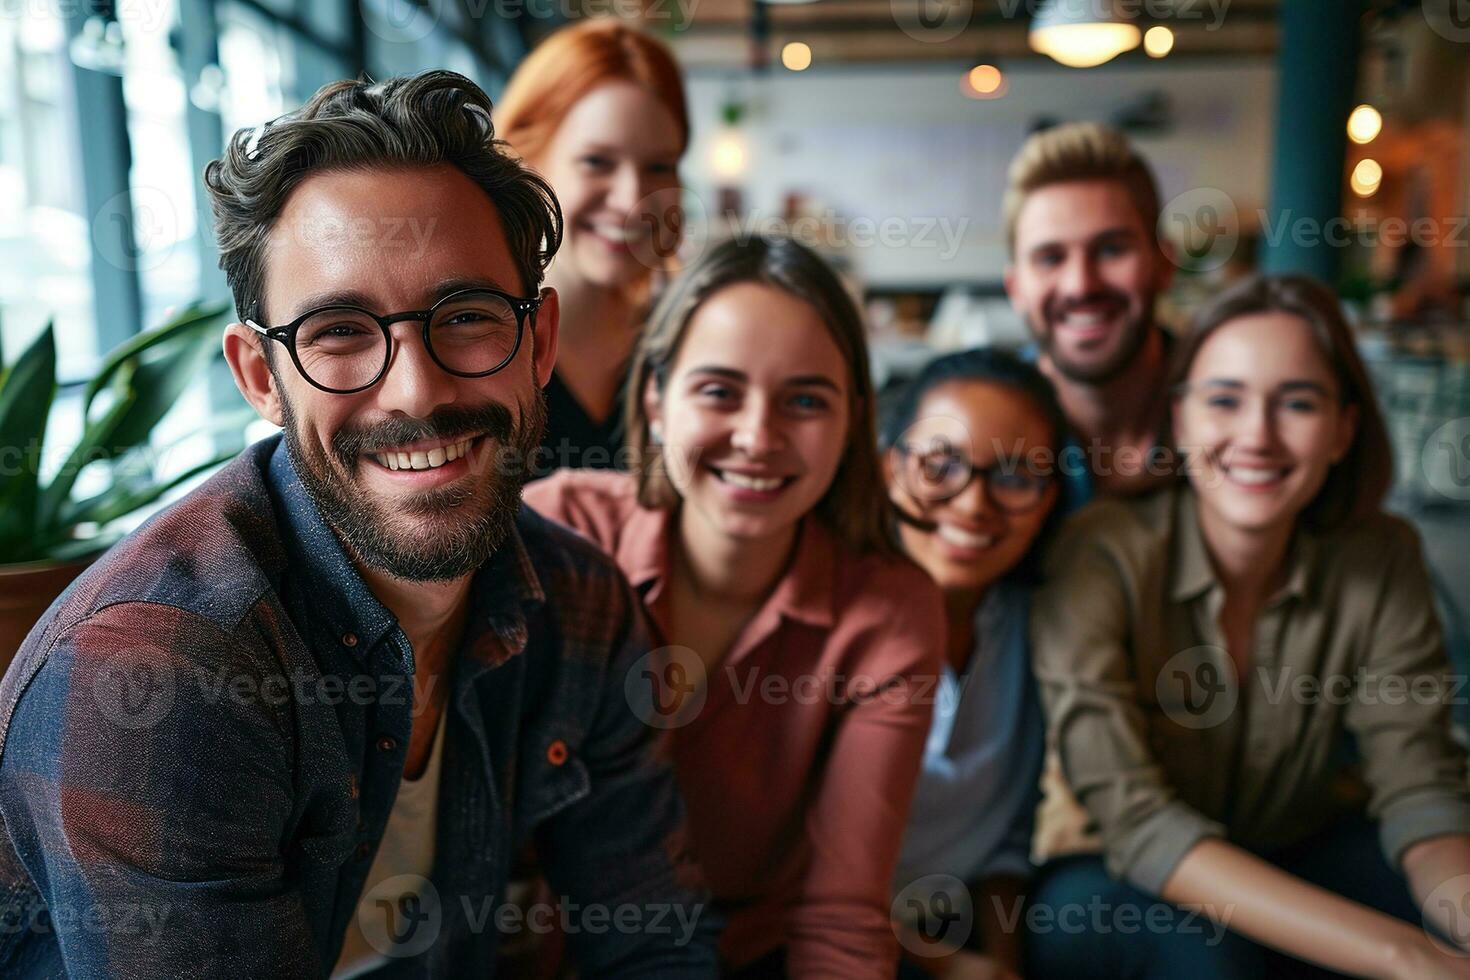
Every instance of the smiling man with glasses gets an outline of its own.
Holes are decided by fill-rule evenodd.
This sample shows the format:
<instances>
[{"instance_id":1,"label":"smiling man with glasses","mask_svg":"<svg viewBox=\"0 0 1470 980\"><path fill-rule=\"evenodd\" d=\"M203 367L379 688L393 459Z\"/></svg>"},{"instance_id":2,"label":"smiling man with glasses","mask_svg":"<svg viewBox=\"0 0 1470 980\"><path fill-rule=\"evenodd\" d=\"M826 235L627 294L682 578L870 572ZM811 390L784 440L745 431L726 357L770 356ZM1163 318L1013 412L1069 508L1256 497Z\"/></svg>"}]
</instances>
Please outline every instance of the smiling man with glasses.
<instances>
[{"instance_id":1,"label":"smiling man with glasses","mask_svg":"<svg viewBox=\"0 0 1470 980\"><path fill-rule=\"evenodd\" d=\"M227 328L223 348L240 390L263 417L283 427L118 545L71 588L30 634L0 692L0 976L493 976L499 939L559 922L583 973L598 976L712 977L715 927L683 838L683 812L670 774L625 696L624 681L650 645L637 601L609 559L520 506L520 490L545 423L542 393L556 356L558 304L541 277L561 238L561 215L548 186L494 143L488 98L466 78L442 70L376 84L344 81L325 87L301 110L236 138L206 172L222 260L242 321ZM504 897L513 859L532 844L561 908L511 909ZM405 222L428 235L399 236Z\"/></svg>"}]
</instances>

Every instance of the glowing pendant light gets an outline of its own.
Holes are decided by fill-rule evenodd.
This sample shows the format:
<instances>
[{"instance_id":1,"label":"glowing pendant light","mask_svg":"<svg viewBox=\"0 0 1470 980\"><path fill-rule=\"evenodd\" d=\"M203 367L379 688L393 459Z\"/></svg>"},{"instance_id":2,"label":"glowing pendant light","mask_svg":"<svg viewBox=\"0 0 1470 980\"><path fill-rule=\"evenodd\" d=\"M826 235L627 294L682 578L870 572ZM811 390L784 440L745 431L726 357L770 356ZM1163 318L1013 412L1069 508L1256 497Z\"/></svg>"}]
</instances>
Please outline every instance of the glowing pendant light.
<instances>
[{"instance_id":1,"label":"glowing pendant light","mask_svg":"<svg viewBox=\"0 0 1470 980\"><path fill-rule=\"evenodd\" d=\"M1034 18L1029 34L1030 47L1069 67L1085 68L1100 65L1139 45L1143 35L1137 25L1121 13L1118 0L1047 0Z\"/></svg>"}]
</instances>

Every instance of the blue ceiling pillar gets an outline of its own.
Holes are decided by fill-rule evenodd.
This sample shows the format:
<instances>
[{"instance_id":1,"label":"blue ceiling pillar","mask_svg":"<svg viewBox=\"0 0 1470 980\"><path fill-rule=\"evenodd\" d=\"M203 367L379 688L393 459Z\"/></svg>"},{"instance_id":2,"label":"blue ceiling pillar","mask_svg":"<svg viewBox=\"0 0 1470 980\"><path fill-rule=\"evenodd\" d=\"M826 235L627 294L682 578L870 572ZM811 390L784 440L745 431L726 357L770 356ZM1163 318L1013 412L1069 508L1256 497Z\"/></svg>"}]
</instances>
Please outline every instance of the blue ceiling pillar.
<instances>
[{"instance_id":1,"label":"blue ceiling pillar","mask_svg":"<svg viewBox=\"0 0 1470 980\"><path fill-rule=\"evenodd\" d=\"M1269 274L1306 273L1336 285L1342 250L1322 240L1325 223L1341 215L1347 140L1346 121L1355 101L1361 23L1365 0L1282 0L1276 136L1268 227L1262 229L1261 270Z\"/></svg>"}]
</instances>

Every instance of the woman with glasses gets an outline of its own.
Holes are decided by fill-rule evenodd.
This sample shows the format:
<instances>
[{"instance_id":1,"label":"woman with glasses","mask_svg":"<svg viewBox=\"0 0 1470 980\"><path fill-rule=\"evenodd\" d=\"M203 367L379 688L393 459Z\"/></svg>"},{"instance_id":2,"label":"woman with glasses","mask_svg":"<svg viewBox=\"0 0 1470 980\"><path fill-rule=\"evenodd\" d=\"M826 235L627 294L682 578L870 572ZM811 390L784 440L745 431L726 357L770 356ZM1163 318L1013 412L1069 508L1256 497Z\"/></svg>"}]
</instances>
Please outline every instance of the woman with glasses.
<instances>
[{"instance_id":1,"label":"woman with glasses","mask_svg":"<svg viewBox=\"0 0 1470 980\"><path fill-rule=\"evenodd\" d=\"M720 948L728 975L743 977L836 977L893 980L898 946L889 922L890 886L930 717L943 641L944 610L933 583L894 549L876 450L874 400L861 315L836 275L816 254L791 240L752 238L716 245L670 286L637 350L627 405L635 470L629 474L564 471L526 488L527 503L589 536L614 557L646 604L667 646L627 683L649 723L668 729L668 745L689 810L693 844L728 923Z\"/></svg>"},{"instance_id":2,"label":"woman with glasses","mask_svg":"<svg viewBox=\"0 0 1470 980\"><path fill-rule=\"evenodd\" d=\"M929 363L903 390L884 421L885 473L904 551L928 572L944 593L948 643L933 720L898 867L895 910L906 930L904 975L1011 976L1020 968L1020 935L1005 917L1019 912L1030 869L1030 843L1043 754L1044 724L1031 670L1028 614L1038 555L1063 509L1057 505L1062 486L1053 469L1067 429L1052 386L1035 368L998 349L977 349L943 356ZM930 925L968 906L974 920L944 937Z\"/></svg>"},{"instance_id":3,"label":"woman with glasses","mask_svg":"<svg viewBox=\"0 0 1470 980\"><path fill-rule=\"evenodd\" d=\"M1052 928L1029 932L1028 976L1040 978L1361 976L1411 978L1470 976L1466 909L1470 907L1470 795L1464 754L1451 736L1447 664L1419 542L1413 527L1381 510L1391 476L1389 441L1366 374L1334 295L1308 279L1287 277L1248 280L1212 301L1178 345L1172 374L1174 438L1188 478L1147 498L1099 503L1078 514L1047 561L1048 580L1032 611L1036 671L1065 779L1098 827L1103 854L1066 857L1046 867L1032 899Z\"/></svg>"},{"instance_id":4,"label":"woman with glasses","mask_svg":"<svg viewBox=\"0 0 1470 980\"><path fill-rule=\"evenodd\" d=\"M620 394L629 357L646 313L655 274L664 271L680 241L680 187L677 167L690 139L683 80L672 54L662 42L612 19L592 19L556 31L518 65L495 109L496 133L551 182L565 218L565 240L547 274L547 283L558 291L561 313L557 367L546 387L548 422L537 466L546 470L562 467L625 468Z\"/></svg>"}]
</instances>

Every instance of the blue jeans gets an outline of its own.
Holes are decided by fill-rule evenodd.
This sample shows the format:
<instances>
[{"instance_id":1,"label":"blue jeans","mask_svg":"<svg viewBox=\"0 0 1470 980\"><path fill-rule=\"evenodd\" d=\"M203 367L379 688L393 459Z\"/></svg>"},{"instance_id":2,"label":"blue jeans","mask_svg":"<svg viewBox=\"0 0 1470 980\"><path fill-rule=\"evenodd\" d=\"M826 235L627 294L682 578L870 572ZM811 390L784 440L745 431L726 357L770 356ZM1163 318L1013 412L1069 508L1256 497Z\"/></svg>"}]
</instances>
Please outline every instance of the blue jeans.
<instances>
[{"instance_id":1,"label":"blue jeans","mask_svg":"<svg viewBox=\"0 0 1470 980\"><path fill-rule=\"evenodd\" d=\"M1108 875L1099 856L1059 858L1043 867L1035 880L1026 919L1026 977L1030 980L1230 980L1266 977L1321 978L1337 975L1273 951ZM1420 917L1401 874L1385 862L1373 822L1354 817L1307 841L1264 857L1291 874L1384 913L1419 925Z\"/></svg>"}]
</instances>

